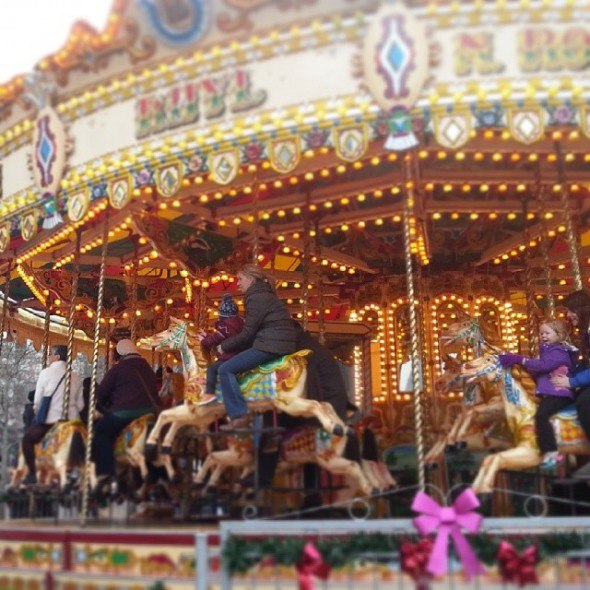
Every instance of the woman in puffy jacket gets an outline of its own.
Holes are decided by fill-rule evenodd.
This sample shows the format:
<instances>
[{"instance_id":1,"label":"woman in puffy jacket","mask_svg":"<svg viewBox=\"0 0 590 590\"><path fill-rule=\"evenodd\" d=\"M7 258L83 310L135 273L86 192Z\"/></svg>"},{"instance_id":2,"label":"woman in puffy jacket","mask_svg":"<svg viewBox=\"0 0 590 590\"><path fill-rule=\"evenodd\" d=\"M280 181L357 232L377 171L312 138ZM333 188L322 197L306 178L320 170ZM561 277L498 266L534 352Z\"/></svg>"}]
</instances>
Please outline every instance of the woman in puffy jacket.
<instances>
[{"instance_id":1,"label":"woman in puffy jacket","mask_svg":"<svg viewBox=\"0 0 590 590\"><path fill-rule=\"evenodd\" d=\"M246 264L238 273L238 286L245 296L245 308L244 327L240 333L225 340L217 347L220 354L242 350L232 358L223 363L219 368L218 373L225 405L230 421L227 429L244 428L248 423L246 400L241 392L236 374L253 369L286 354L290 354L296 351L296 334L288 308L277 296L268 276L256 264Z\"/></svg>"}]
</instances>

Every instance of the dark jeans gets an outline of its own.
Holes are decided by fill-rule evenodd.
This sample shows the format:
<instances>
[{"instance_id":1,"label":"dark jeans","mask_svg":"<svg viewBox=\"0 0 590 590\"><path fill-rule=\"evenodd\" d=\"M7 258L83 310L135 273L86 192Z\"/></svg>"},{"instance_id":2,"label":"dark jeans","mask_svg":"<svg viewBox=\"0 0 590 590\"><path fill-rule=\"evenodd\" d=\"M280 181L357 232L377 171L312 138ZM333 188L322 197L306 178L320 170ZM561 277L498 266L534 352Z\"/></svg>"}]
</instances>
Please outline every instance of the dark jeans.
<instances>
[{"instance_id":1,"label":"dark jeans","mask_svg":"<svg viewBox=\"0 0 590 590\"><path fill-rule=\"evenodd\" d=\"M30 474L35 475L36 471L35 464L35 445L40 442L51 428L54 424L33 424L27 428L23 436L22 443L22 450L24 458Z\"/></svg>"},{"instance_id":2,"label":"dark jeans","mask_svg":"<svg viewBox=\"0 0 590 590\"><path fill-rule=\"evenodd\" d=\"M219 368L225 361L218 360L207 367L206 372L206 388L205 393L210 394L215 394L215 389Z\"/></svg>"},{"instance_id":3,"label":"dark jeans","mask_svg":"<svg viewBox=\"0 0 590 590\"><path fill-rule=\"evenodd\" d=\"M224 362L219 368L218 373L220 380L222 392L227 413L231 419L236 419L247 414L247 403L241 391L236 375L243 372L253 369L282 355L276 353L272 353L250 348L238 354L232 358Z\"/></svg>"},{"instance_id":4,"label":"dark jeans","mask_svg":"<svg viewBox=\"0 0 590 590\"><path fill-rule=\"evenodd\" d=\"M107 413L94 424L94 437L91 452L91 458L95 463L97 476L104 476L102 475L115 476L115 470L114 444L118 436L128 424L130 424L136 417L126 418Z\"/></svg>"},{"instance_id":5,"label":"dark jeans","mask_svg":"<svg viewBox=\"0 0 590 590\"><path fill-rule=\"evenodd\" d=\"M555 435L552 427L550 423L550 418L566 406L571 404L572 400L568 398L555 396L541 396L541 400L535 415L535 424L537 440L541 454L557 451L557 445Z\"/></svg>"},{"instance_id":6,"label":"dark jeans","mask_svg":"<svg viewBox=\"0 0 590 590\"><path fill-rule=\"evenodd\" d=\"M590 440L590 387L587 387L580 392L575 401L578 418L588 440Z\"/></svg>"}]
</instances>

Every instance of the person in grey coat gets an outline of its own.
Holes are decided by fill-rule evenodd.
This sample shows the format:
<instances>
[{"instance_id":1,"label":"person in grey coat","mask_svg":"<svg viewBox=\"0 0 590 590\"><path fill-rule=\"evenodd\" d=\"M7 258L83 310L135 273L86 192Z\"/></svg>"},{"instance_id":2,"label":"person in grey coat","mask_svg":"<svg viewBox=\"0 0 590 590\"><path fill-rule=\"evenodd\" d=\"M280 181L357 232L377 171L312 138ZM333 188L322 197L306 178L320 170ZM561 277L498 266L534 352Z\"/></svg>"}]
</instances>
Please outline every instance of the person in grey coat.
<instances>
[{"instance_id":1,"label":"person in grey coat","mask_svg":"<svg viewBox=\"0 0 590 590\"><path fill-rule=\"evenodd\" d=\"M230 421L227 429L244 428L248 423L248 408L237 379L237 374L252 369L286 354L294 353L297 349L295 329L287 306L277 296L269 278L256 264L246 264L238 273L238 286L245 296L245 308L244 327L240 333L225 340L218 346L218 353L224 354L238 350L243 350L219 366L218 374L225 405Z\"/></svg>"}]
</instances>

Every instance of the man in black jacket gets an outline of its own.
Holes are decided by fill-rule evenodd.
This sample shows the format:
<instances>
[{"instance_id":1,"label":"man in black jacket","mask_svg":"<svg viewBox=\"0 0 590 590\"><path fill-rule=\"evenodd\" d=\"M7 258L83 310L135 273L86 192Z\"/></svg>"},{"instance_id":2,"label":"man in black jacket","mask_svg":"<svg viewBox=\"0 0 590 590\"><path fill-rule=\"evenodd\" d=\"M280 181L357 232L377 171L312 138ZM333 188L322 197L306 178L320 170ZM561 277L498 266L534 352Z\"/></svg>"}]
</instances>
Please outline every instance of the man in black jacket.
<instances>
[{"instance_id":1,"label":"man in black jacket","mask_svg":"<svg viewBox=\"0 0 590 590\"><path fill-rule=\"evenodd\" d=\"M127 425L140 416L159 411L160 405L155 374L146 360L141 357L137 348L131 340L125 339L118 342L116 350L121 359L105 375L96 392L97 406L104 414L94 425L94 436L91 453L99 480L97 488L102 488L108 479L115 475L115 463L113 447L115 440Z\"/></svg>"}]
</instances>

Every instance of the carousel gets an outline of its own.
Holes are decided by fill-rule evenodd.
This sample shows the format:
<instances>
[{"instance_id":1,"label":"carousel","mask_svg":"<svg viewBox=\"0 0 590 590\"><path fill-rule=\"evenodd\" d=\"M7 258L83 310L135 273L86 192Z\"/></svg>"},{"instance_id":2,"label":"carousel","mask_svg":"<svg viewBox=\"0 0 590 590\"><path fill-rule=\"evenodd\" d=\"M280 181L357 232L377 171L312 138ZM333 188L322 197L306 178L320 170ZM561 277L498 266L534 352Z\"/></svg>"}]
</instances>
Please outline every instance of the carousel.
<instances>
[{"instance_id":1,"label":"carousel","mask_svg":"<svg viewBox=\"0 0 590 590\"><path fill-rule=\"evenodd\" d=\"M539 448L524 434L534 428L535 388L523 377L487 379L500 351L537 356L539 322L546 317L563 317L560 301L567 293L586 287L590 248L587 218L590 207L590 25L584 0L507 0L467 2L336 0L279 1L254 0L115 0L104 31L77 21L61 49L40 59L34 70L0 85L0 274L4 277L1 316L4 334L40 346L46 362L49 345L67 344L66 403L70 392L72 360L84 353L92 364L88 424L61 422L37 454L44 486L22 490L22 464L13 469L10 486L32 506L50 492L82 523L112 522L117 502L125 502L127 523L143 502L151 505L141 518L166 518L172 522L260 515L263 507L276 517L296 507L302 463L315 462L323 472L319 491L324 505L361 501L373 517L409 516L413 493L435 488L443 494L470 487L490 517L530 513L527 497L567 497L567 514L584 514L577 486L563 483L590 448L572 410L553 419L565 463L554 473L541 473ZM345 373L348 399L358 410L347 423L330 408L305 398L306 353L297 353L241 381L253 410L314 417L321 426L284 434L282 462L272 490L244 501L235 480L256 468L257 436L227 437L216 430L226 411L222 403L198 407L206 364L197 335L214 327L222 295L232 292L243 310L235 275L242 265L255 262L271 276L294 318L331 350ZM117 446L118 463L127 485L101 500L92 496L93 471L90 459L96 391L117 340L134 339L149 362L184 378L182 403L131 425ZM89 546L71 571L91 573L101 564L117 573L116 559ZM165 494L137 497L153 464L166 472ZM17 567L22 560L6 541L0 564ZM134 572L168 567L140 556L133 560ZM345 450L351 439L373 440L353 459ZM542 514L564 514L540 499ZM279 379L287 379L286 393L276 394ZM176 555L174 567L194 571ZM73 441L82 442L83 452L72 452ZM54 559L40 550L39 563Z\"/></svg>"}]
</instances>

